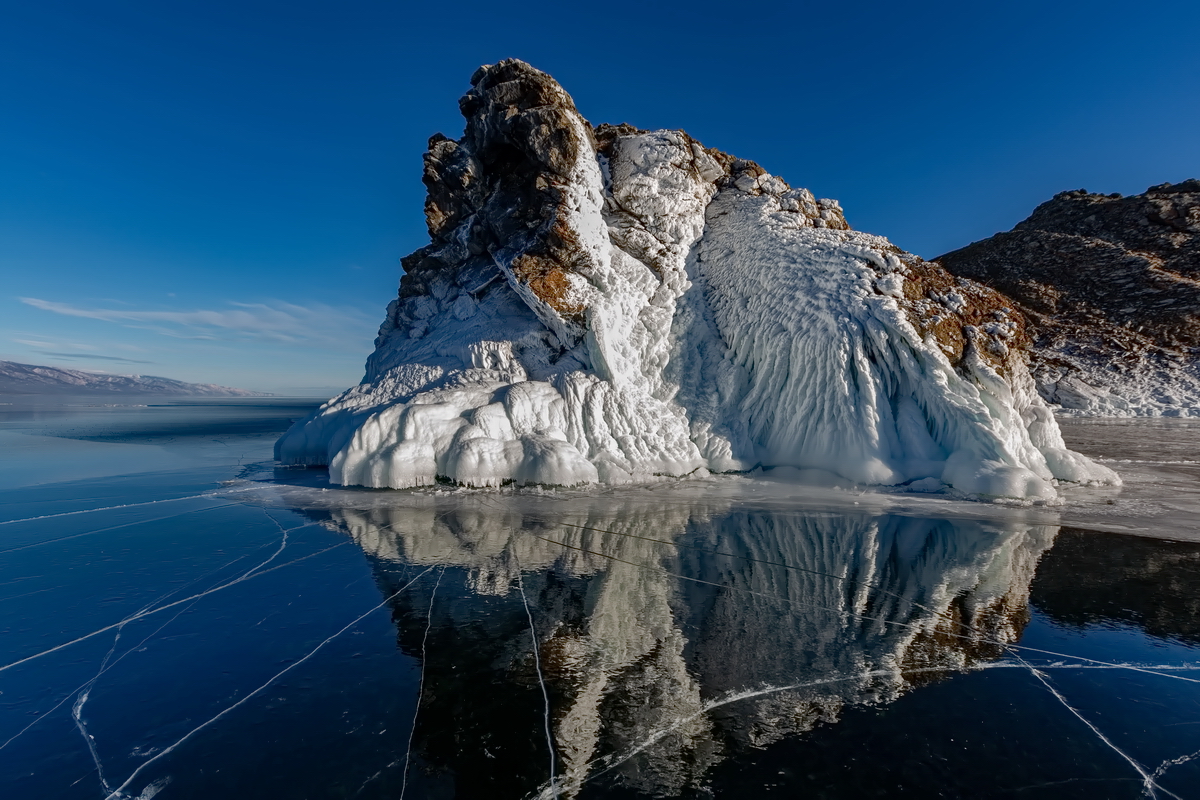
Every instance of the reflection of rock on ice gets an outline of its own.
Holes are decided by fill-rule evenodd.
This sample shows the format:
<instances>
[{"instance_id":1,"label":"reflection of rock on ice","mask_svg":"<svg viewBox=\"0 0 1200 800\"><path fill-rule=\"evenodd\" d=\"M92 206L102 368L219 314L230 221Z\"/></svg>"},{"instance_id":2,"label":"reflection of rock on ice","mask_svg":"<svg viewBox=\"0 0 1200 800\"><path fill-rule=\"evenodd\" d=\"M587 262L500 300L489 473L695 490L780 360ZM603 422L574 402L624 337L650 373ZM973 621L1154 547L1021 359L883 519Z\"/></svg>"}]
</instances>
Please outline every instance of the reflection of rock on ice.
<instances>
[{"instance_id":1,"label":"reflection of rock on ice","mask_svg":"<svg viewBox=\"0 0 1200 800\"><path fill-rule=\"evenodd\" d=\"M489 651L493 682L534 682L529 631L516 581L519 572L533 612L544 674L551 694L553 735L563 793L571 794L602 756L628 754L653 739L653 745L618 766L623 781L659 794L673 794L700 779L728 747L760 746L835 719L846 705L888 702L943 670L962 668L999 655L1024 627L1029 586L1038 557L1052 543L1055 528L885 516L731 510L727 502L671 506L603 497L568 503L492 496L410 498L404 508L336 509L332 516L372 557L380 576L405 564L466 569L468 593L435 598L432 626L484 625L490 633L472 643ZM398 624L424 627L428 595L410 597L412 615L395 614ZM791 686L727 704L719 701L734 693ZM429 650L427 661L453 662L456 653ZM473 617L467 607L491 601L485 613ZM537 761L528 768L544 778L545 765ZM429 707L422 714L445 717Z\"/></svg>"},{"instance_id":2,"label":"reflection of rock on ice","mask_svg":"<svg viewBox=\"0 0 1200 800\"><path fill-rule=\"evenodd\" d=\"M525 588L534 610L544 671L557 696L564 700L553 711L556 753L564 773L582 772L599 751L630 747L659 729L701 711L703 689L690 673L684 658L685 641L672 608L677 580L656 569L675 558L676 549L668 540L722 508L693 505L662 509L643 503L622 504L609 498L565 509L496 508L499 498L459 498L426 507L335 511L334 516L368 553L383 562L424 565L443 564L468 568L467 586L479 595L504 595L514 592L517 572L526 571ZM703 752L712 736L711 724L702 718L683 726L676 736L679 749ZM677 774L681 765L655 760L651 766L658 787L683 786L693 773ZM490 642L497 652L509 652L518 661L529 654L528 627L509 641ZM583 581L546 581L549 572L562 573ZM701 773L713 760L707 757L699 767ZM523 671L524 665L511 663L508 668Z\"/></svg>"},{"instance_id":3,"label":"reflection of rock on ice","mask_svg":"<svg viewBox=\"0 0 1200 800\"><path fill-rule=\"evenodd\" d=\"M863 517L740 514L726 519L709 537L712 548L759 560L700 558L683 572L744 591L711 591L695 621L697 670L704 676L706 695L716 696L758 685L784 686L835 678L839 681L810 688L798 688L744 702L723 714L723 727L740 741L758 746L835 718L842 705L891 701L913 685L929 679L921 671L962 668L984 658L995 657L1020 634L1026 619L1028 589L1038 557L1052 542L1054 528L1024 527L1002 531L989 526L891 516Z\"/></svg>"}]
</instances>

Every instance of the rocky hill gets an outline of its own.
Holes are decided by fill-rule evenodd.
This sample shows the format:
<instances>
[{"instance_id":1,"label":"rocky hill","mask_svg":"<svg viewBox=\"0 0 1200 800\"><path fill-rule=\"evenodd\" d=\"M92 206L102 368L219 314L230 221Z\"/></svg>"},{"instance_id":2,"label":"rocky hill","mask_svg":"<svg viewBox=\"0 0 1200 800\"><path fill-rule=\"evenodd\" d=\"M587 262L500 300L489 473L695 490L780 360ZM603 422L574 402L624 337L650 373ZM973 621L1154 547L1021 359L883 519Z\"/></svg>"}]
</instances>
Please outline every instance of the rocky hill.
<instances>
[{"instance_id":1,"label":"rocky hill","mask_svg":"<svg viewBox=\"0 0 1200 800\"><path fill-rule=\"evenodd\" d=\"M1084 190L1062 192L1036 209L1030 217L1011 230L939 257L937 261L952 273L984 283L1012 298L1030 321L1032 371L1043 398L1083 414L1200 416L1200 179L1150 187L1144 194L1131 196L1091 194Z\"/></svg>"},{"instance_id":2,"label":"rocky hill","mask_svg":"<svg viewBox=\"0 0 1200 800\"><path fill-rule=\"evenodd\" d=\"M682 131L589 124L560 84L522 61L510 60L478 69L459 105L467 125L459 140L435 134L423 161L429 245L406 257L398 296L389 306L363 381L297 424L277 443L276 456L285 463L329 465L333 482L400 489L443 482L467 485L621 483L789 466L845 481L1035 499L1054 498L1056 480L1117 482L1115 474L1066 449L1054 419L1034 389L1026 366L1024 321L1004 296L898 249L884 238L850 230L839 204L790 185L757 164L705 147Z\"/></svg>"},{"instance_id":3,"label":"rocky hill","mask_svg":"<svg viewBox=\"0 0 1200 800\"><path fill-rule=\"evenodd\" d=\"M213 384L198 384L151 376L96 373L54 367L29 365L0 360L0 394L14 395L115 394L168 395L210 397L262 397L271 395L242 389L226 387Z\"/></svg>"}]
</instances>

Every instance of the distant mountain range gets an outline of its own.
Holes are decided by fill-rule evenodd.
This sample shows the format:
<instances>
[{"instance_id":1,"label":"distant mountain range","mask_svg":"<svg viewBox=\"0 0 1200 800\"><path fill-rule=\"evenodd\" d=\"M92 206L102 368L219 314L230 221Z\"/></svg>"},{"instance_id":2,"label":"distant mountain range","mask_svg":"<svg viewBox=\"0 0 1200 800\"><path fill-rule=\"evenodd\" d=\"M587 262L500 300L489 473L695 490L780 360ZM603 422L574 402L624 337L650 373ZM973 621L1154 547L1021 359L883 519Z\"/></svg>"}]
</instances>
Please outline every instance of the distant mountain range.
<instances>
[{"instance_id":1,"label":"distant mountain range","mask_svg":"<svg viewBox=\"0 0 1200 800\"><path fill-rule=\"evenodd\" d=\"M265 397L271 394L209 384L189 383L156 376L103 374L55 367L30 365L0 360L0 394L16 394L21 395L86 393L164 395L216 397Z\"/></svg>"}]
</instances>

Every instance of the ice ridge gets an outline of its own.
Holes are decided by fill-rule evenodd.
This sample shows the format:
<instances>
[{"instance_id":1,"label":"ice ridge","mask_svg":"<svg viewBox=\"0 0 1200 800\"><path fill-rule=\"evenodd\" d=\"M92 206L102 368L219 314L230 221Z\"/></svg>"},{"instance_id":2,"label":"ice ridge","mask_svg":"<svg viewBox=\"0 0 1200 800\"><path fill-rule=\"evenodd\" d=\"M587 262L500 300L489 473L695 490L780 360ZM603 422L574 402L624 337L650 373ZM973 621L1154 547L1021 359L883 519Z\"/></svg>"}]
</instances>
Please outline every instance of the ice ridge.
<instances>
[{"instance_id":1,"label":"ice ridge","mask_svg":"<svg viewBox=\"0 0 1200 800\"><path fill-rule=\"evenodd\" d=\"M288 464L328 465L334 483L401 489L448 481L465 486L613 484L775 466L820 470L860 483L953 488L981 496L1052 499L1057 481L1118 483L1116 473L1066 449L1054 420L1029 379L1023 318L998 294L897 249L885 239L849 230L838 203L789 186L757 165L702 146L682 131L587 124L561 85L522 61L480 67L460 105L468 124L461 140L435 136L425 157L426 215L432 243L406 258L399 296L390 304L362 381L293 426L276 444L276 458Z\"/></svg>"}]
</instances>

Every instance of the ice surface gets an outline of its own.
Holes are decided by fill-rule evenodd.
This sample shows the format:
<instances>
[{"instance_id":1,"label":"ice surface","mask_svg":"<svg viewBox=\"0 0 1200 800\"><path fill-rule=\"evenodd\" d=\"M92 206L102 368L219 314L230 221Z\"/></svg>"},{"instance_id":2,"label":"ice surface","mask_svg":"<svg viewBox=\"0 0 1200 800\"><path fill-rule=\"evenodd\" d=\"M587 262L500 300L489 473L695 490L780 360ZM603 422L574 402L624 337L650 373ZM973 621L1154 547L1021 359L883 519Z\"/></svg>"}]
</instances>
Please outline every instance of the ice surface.
<instances>
[{"instance_id":1,"label":"ice surface","mask_svg":"<svg viewBox=\"0 0 1200 800\"><path fill-rule=\"evenodd\" d=\"M628 792L656 796L686 795L686 787L708 780L722 760L762 749L825 725L850 725L852 706L892 704L938 671L988 669L1024 672L1048 696L1031 704L1050 719L1061 713L1083 723L1064 735L1105 749L1120 731L1111 718L1071 701L1083 693L1071 683L1071 669L1121 669L1164 683L1195 681L1177 666L1116 663L1097 653L1069 657L1045 640L1022 641L1034 568L1055 539L1057 527L1030 520L950 521L884 513L869 507L832 514L792 503L776 509L748 497L748 478L712 478L705 483L742 486L738 501L717 491L689 492L699 481L607 492L429 492L386 494L271 486L259 489L265 502L301 508L354 538L380 575L437 566L466 571L466 582L490 624L490 639L469 635L465 602L434 606L428 590L412 601L400 635L413 643L427 627L425 597L435 626L465 632L428 653L434 668L426 719L455 720L449 691L437 688L451 674L476 703L485 701L463 685L461 651L468 644L490 671L521 670L522 680L543 688L529 706L553 699L551 756L558 768L536 797L572 797L611 778ZM1151 788L1162 787L1153 761L1130 763ZM526 715L528 737L538 739L541 715ZM548 652L554 668L543 675L538 659ZM1186 762L1192 746L1166 749ZM1111 698L1110 712L1129 697ZM911 737L910 716L900 729Z\"/></svg>"},{"instance_id":2,"label":"ice surface","mask_svg":"<svg viewBox=\"0 0 1200 800\"><path fill-rule=\"evenodd\" d=\"M586 310L582 337L522 281L503 247L486 258L464 255L459 274L433 278L431 293L393 303L362 383L333 399L279 440L275 455L286 464L328 465L335 484L405 489L447 481L466 486L615 484L772 466L818 469L864 484L942 486L974 496L1052 500L1059 481L1119 484L1116 473L1064 448L1057 426L1022 364L1004 378L975 353L956 369L934 340L923 340L900 306L907 268L885 238L828 227L839 207L770 176L743 172L736 181L721 183L722 166L679 131L621 135L603 155L583 146L567 172L563 218L557 222L578 244L566 303Z\"/></svg>"},{"instance_id":3,"label":"ice surface","mask_svg":"<svg viewBox=\"0 0 1200 800\"><path fill-rule=\"evenodd\" d=\"M0 716L0 779L17 797L102 797L123 786L123 796L225 796L232 784L265 798L342 792L378 799L444 796L690 796L706 786L723 798L832 785L847 796L887 793L900 775L909 794L977 796L980 784L1003 796L1073 780L1091 790L1102 780L1136 794L1149 774L1162 798L1197 784L1197 628L1188 599L1196 582L1197 546L1056 528L1108 508L1125 525L1162 529L1167 507L1200 497L1196 420L1067 420L1062 430L1073 447L1131 470L1124 487L1071 489L1062 505L963 503L942 494L864 488L817 469L786 468L615 488L377 491L330 487L324 470L272 469L264 436L295 412L279 408L221 443L225 465L0 491L0 607L11 642L0 666L0 688L12 713ZM172 408L147 410L142 439L124 429L128 446L190 429ZM15 422L0 408L0 425L77 435L85 416ZM103 458L88 441L62 439L66 462ZM883 743L852 771L863 741ZM1181 511L1171 524L1194 527L1195 514Z\"/></svg>"}]
</instances>

